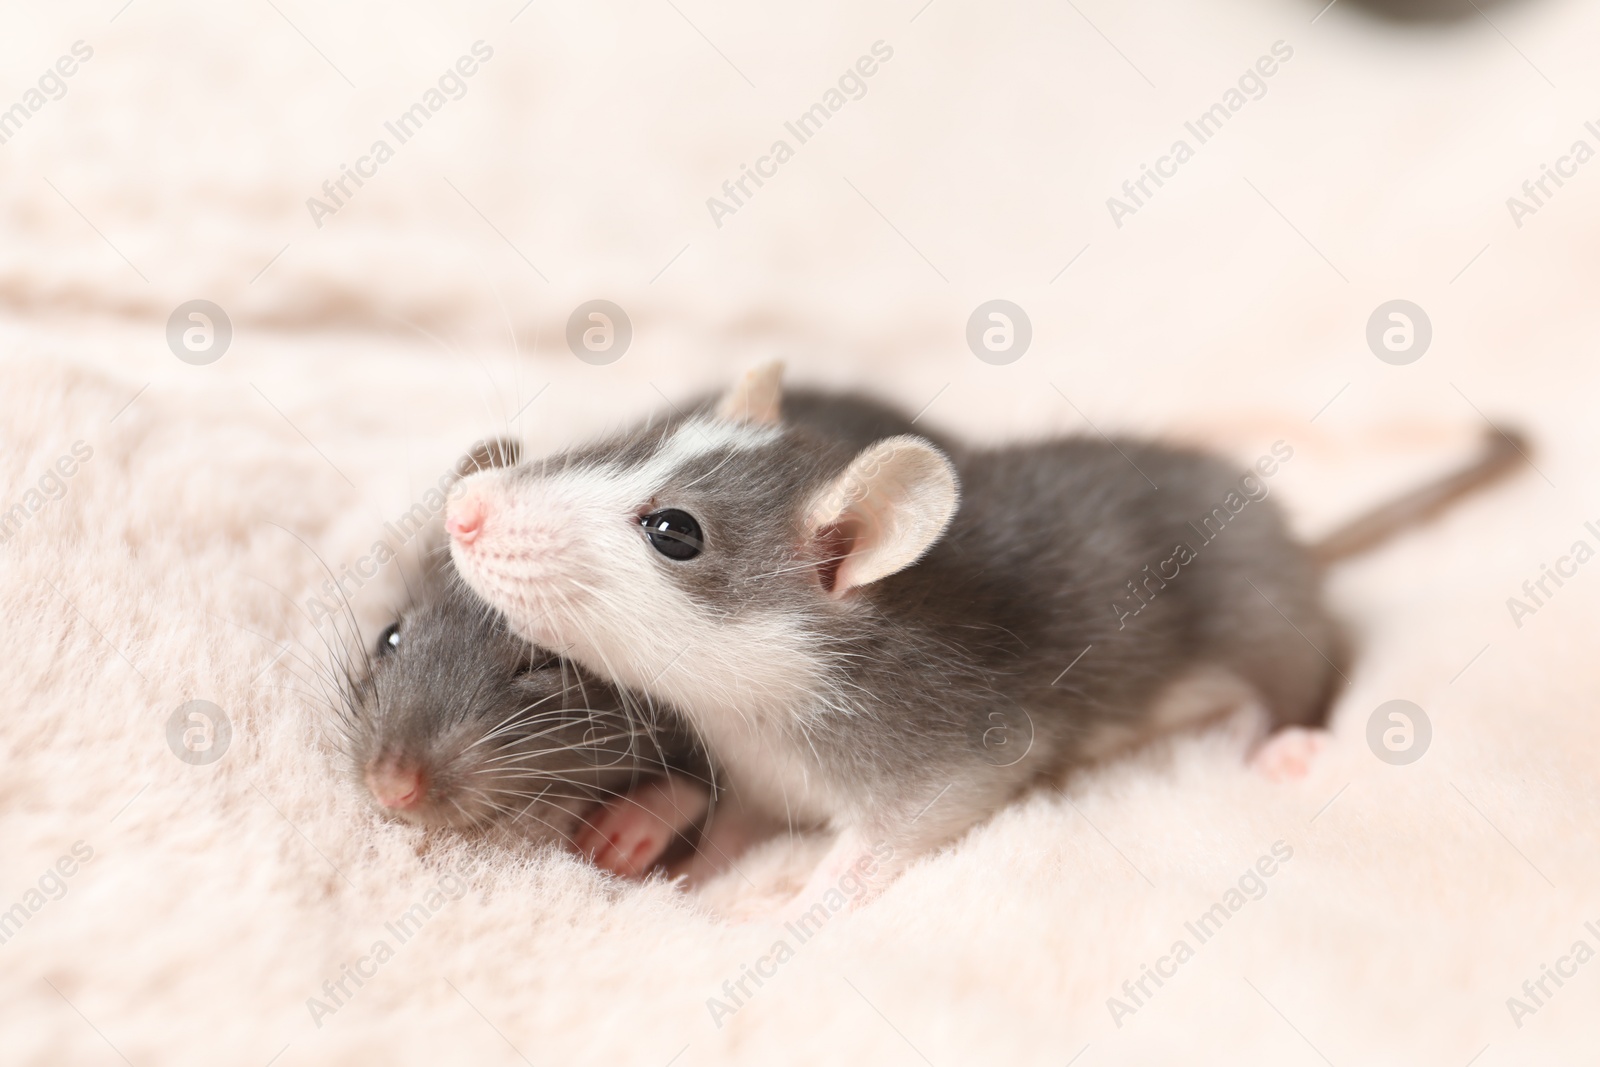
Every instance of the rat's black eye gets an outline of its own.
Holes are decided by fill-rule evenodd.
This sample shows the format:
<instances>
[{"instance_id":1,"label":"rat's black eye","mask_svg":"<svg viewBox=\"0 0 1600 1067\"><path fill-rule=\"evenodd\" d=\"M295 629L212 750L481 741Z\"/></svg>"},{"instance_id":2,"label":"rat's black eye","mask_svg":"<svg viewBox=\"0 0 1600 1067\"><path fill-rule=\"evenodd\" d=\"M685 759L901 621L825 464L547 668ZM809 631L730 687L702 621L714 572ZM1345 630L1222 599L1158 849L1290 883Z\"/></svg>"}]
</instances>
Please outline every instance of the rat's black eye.
<instances>
[{"instance_id":1,"label":"rat's black eye","mask_svg":"<svg viewBox=\"0 0 1600 1067\"><path fill-rule=\"evenodd\" d=\"M704 546L703 535L699 524L692 515L679 509L663 509L646 514L640 522L651 545L664 556L675 561L686 561L700 554Z\"/></svg>"},{"instance_id":2,"label":"rat's black eye","mask_svg":"<svg viewBox=\"0 0 1600 1067\"><path fill-rule=\"evenodd\" d=\"M376 649L377 654L381 657L389 655L398 649L400 642L400 627L398 621L388 625L380 634L377 640Z\"/></svg>"}]
</instances>

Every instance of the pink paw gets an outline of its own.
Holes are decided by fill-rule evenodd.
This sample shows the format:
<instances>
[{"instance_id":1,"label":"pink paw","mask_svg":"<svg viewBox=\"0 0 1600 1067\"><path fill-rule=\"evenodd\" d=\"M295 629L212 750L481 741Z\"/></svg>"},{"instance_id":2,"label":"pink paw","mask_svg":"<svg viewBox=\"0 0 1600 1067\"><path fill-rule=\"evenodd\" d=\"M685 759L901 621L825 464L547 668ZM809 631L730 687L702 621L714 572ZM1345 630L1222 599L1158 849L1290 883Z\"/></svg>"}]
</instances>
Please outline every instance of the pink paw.
<instances>
[{"instance_id":1,"label":"pink paw","mask_svg":"<svg viewBox=\"0 0 1600 1067\"><path fill-rule=\"evenodd\" d=\"M1327 747L1327 732L1289 726L1269 738L1257 751L1251 761L1253 767L1269 780L1278 783L1302 780L1308 777L1313 761Z\"/></svg>"},{"instance_id":2,"label":"pink paw","mask_svg":"<svg viewBox=\"0 0 1600 1067\"><path fill-rule=\"evenodd\" d=\"M591 816L574 841L578 850L601 869L629 878L639 878L656 862L676 835L675 829L660 820L654 812L639 807L626 798L620 798L606 803Z\"/></svg>"},{"instance_id":3,"label":"pink paw","mask_svg":"<svg viewBox=\"0 0 1600 1067\"><path fill-rule=\"evenodd\" d=\"M639 877L654 865L677 836L704 818L710 802L710 793L701 783L676 773L651 779L602 805L586 823L573 842L576 848L603 869L627 877Z\"/></svg>"}]
</instances>

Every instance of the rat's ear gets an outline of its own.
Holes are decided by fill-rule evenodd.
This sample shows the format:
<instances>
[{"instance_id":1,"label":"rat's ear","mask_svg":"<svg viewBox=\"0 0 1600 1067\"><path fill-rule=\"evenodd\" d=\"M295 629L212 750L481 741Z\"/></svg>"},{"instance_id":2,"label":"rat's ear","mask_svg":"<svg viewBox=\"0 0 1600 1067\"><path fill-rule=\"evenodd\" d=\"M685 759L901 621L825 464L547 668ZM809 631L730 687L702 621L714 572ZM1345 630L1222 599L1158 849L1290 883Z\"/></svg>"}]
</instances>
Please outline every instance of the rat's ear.
<instances>
[{"instance_id":1,"label":"rat's ear","mask_svg":"<svg viewBox=\"0 0 1600 1067\"><path fill-rule=\"evenodd\" d=\"M515 466L520 460L521 447L519 441L502 437L480 440L457 462L456 471L459 477L496 467Z\"/></svg>"},{"instance_id":2,"label":"rat's ear","mask_svg":"<svg viewBox=\"0 0 1600 1067\"><path fill-rule=\"evenodd\" d=\"M723 420L756 425L775 425L780 421L783 365L781 361L772 361L749 371L723 399L717 409L717 416Z\"/></svg>"},{"instance_id":3,"label":"rat's ear","mask_svg":"<svg viewBox=\"0 0 1600 1067\"><path fill-rule=\"evenodd\" d=\"M883 439L857 455L848 467L816 497L805 519L808 538L819 559L819 573L825 592L836 598L853 589L892 575L915 562L941 537L960 503L957 474L946 456L926 440L911 435Z\"/></svg>"}]
</instances>

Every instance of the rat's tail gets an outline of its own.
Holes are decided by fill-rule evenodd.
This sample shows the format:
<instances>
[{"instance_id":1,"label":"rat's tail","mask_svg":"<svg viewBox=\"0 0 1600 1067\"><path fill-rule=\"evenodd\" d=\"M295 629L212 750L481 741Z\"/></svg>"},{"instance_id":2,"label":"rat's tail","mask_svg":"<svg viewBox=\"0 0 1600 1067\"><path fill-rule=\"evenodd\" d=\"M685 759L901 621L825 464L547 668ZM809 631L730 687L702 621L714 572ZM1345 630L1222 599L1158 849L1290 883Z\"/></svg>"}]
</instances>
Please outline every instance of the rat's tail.
<instances>
[{"instance_id":1,"label":"rat's tail","mask_svg":"<svg viewBox=\"0 0 1600 1067\"><path fill-rule=\"evenodd\" d=\"M1375 508L1337 529L1311 546L1311 555L1319 564L1326 565L1354 556L1436 516L1459 499L1506 476L1528 459L1531 445L1525 435L1516 430L1504 431L1492 429L1485 434L1483 451L1477 459L1465 467Z\"/></svg>"}]
</instances>

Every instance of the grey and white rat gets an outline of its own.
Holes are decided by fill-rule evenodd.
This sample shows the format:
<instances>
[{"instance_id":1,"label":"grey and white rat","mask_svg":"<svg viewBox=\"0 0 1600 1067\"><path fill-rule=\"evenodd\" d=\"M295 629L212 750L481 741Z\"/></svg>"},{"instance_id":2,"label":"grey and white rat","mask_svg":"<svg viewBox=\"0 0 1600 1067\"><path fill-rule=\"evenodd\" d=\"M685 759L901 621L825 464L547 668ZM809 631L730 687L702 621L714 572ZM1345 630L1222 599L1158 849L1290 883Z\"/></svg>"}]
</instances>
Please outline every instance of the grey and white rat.
<instances>
[{"instance_id":1,"label":"grey and white rat","mask_svg":"<svg viewBox=\"0 0 1600 1067\"><path fill-rule=\"evenodd\" d=\"M375 651L343 679L338 727L351 774L377 807L393 817L431 828L501 827L532 839L565 841L614 873L636 876L656 864L676 838L699 829L711 801L711 768L682 722L550 652L530 646L461 583L441 545L425 565L410 602L377 638ZM474 451L472 466L491 466L515 456L514 446L497 442Z\"/></svg>"},{"instance_id":2,"label":"grey and white rat","mask_svg":"<svg viewBox=\"0 0 1600 1067\"><path fill-rule=\"evenodd\" d=\"M775 366L751 374L725 398L590 446L466 479L447 510L453 557L462 577L525 637L676 708L692 725L746 801L796 822L843 830L830 863L837 868L875 844L881 879L992 813L1024 789L1139 739L1246 704L1259 705L1274 726L1320 724L1342 671L1344 641L1321 600L1319 561L1292 536L1260 477L1197 451L1132 440L1066 439L1013 447L969 449L905 433L891 414L842 434L787 412ZM1280 441L1274 463L1293 453Z\"/></svg>"}]
</instances>

